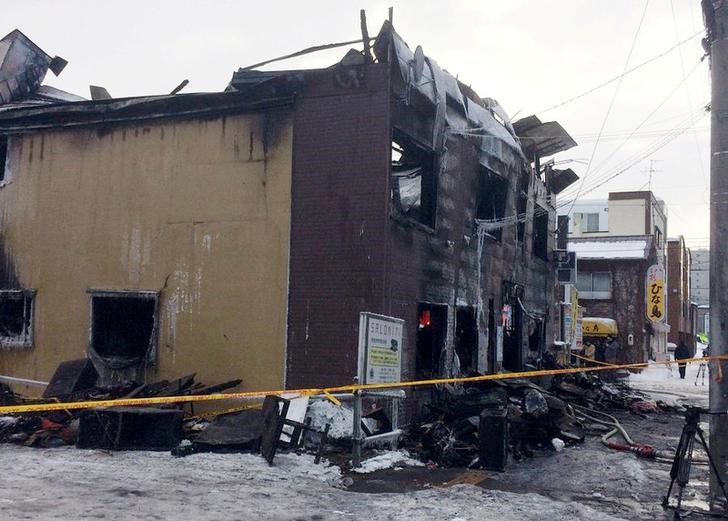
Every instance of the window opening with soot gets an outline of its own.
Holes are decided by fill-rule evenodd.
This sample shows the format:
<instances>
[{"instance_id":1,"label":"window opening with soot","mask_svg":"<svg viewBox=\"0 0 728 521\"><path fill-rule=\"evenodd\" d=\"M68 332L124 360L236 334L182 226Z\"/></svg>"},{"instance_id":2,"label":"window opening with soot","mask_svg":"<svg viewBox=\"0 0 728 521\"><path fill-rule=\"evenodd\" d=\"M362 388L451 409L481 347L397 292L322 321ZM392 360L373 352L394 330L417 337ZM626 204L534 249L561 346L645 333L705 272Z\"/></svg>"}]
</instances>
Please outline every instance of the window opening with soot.
<instances>
[{"instance_id":1,"label":"window opening with soot","mask_svg":"<svg viewBox=\"0 0 728 521\"><path fill-rule=\"evenodd\" d=\"M510 185L508 180L487 169L482 169L479 175L479 184L477 200L477 209L476 218L479 225L484 227L486 232L492 237L499 241L502 239L502 231L506 214Z\"/></svg>"},{"instance_id":2,"label":"window opening with soot","mask_svg":"<svg viewBox=\"0 0 728 521\"><path fill-rule=\"evenodd\" d=\"M393 135L391 154L391 196L394 207L401 213L417 222L430 228L435 228L437 198L436 159L435 154L419 145L413 140L395 129Z\"/></svg>"},{"instance_id":3,"label":"window opening with soot","mask_svg":"<svg viewBox=\"0 0 728 521\"><path fill-rule=\"evenodd\" d=\"M518 241L523 242L525 238L528 204L529 186L530 176L526 173L521 173L519 176L518 185L517 202L517 206L516 210L518 219L517 226L517 237Z\"/></svg>"},{"instance_id":4,"label":"window opening with soot","mask_svg":"<svg viewBox=\"0 0 728 521\"><path fill-rule=\"evenodd\" d=\"M154 292L99 291L91 289L91 346L97 355L109 362L125 365L139 364L142 360L152 361L156 351L157 309L158 294Z\"/></svg>"},{"instance_id":5,"label":"window opening with soot","mask_svg":"<svg viewBox=\"0 0 728 521\"><path fill-rule=\"evenodd\" d=\"M8 140L7 136L0 135L0 184L6 180L6 166L8 151Z\"/></svg>"},{"instance_id":6,"label":"window opening with soot","mask_svg":"<svg viewBox=\"0 0 728 521\"><path fill-rule=\"evenodd\" d=\"M549 214L547 210L536 204L533 221L533 252L534 256L548 262L548 244Z\"/></svg>"},{"instance_id":7,"label":"window opening with soot","mask_svg":"<svg viewBox=\"0 0 728 521\"><path fill-rule=\"evenodd\" d=\"M0 347L31 347L33 343L33 319L35 290L0 290Z\"/></svg>"}]
</instances>

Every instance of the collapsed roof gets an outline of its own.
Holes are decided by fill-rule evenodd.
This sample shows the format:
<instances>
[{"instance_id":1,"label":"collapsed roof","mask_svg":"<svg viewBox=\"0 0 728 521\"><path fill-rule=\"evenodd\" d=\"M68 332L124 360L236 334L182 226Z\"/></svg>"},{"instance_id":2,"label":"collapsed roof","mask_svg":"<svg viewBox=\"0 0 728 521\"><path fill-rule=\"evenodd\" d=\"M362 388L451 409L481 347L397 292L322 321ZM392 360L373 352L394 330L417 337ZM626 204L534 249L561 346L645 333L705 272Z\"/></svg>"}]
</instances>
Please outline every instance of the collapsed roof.
<instances>
[{"instance_id":1,"label":"collapsed roof","mask_svg":"<svg viewBox=\"0 0 728 521\"><path fill-rule=\"evenodd\" d=\"M20 102L35 104L59 101L77 101L84 99L54 88L41 85L49 68L57 77L67 64L66 60L57 56L52 58L41 49L20 31L16 29L0 40L0 105L7 109L7 105Z\"/></svg>"},{"instance_id":2,"label":"collapsed roof","mask_svg":"<svg viewBox=\"0 0 728 521\"><path fill-rule=\"evenodd\" d=\"M372 46L374 55L379 63L393 63L393 88L403 104L429 117L431 122L426 133L416 136L433 150L442 152L448 133L468 136L480 150L480 163L492 172L519 171L536 158L554 154L572 147L577 144L557 122L542 123L534 115L513 123L497 101L490 98L481 98L474 90L440 67L434 59L425 55L419 45L413 52L389 21L385 21ZM235 72L226 90L231 91L243 91L277 80L303 81L302 70L262 71L242 68ZM569 169L559 180L559 192L579 178ZM351 50L340 63L352 62L357 59L363 64L367 58L360 52ZM395 114L395 125L404 124L405 113ZM535 134L548 136L544 139L535 139ZM523 136L518 131L519 127L524 129Z\"/></svg>"},{"instance_id":3,"label":"collapsed roof","mask_svg":"<svg viewBox=\"0 0 728 521\"><path fill-rule=\"evenodd\" d=\"M297 70L267 71L240 69L234 73L226 91L233 98L227 99L225 93L149 96L121 99L95 99L90 101L41 84L49 68L58 75L67 62L61 58L51 58L16 29L0 41L0 113L13 112L0 117L0 132L14 132L59 126L68 126L169 116L175 113L197 114L254 107L265 100L273 101L273 105L290 104L296 92L305 87L308 71ZM385 21L372 47L378 63L391 63L393 89L400 104L424 115L424 122L411 123L418 127L419 137L431 150L442 153L449 134L463 135L477 147L481 165L494 173L527 170L529 161L577 146L575 142L557 122L542 123L534 115L513 123L497 101L479 96L474 90L440 67L435 60L425 55L419 45L413 52L389 22ZM553 172L552 186L556 194L579 178L569 169ZM372 60L371 55L352 49L332 68L365 63ZM406 124L405 115L412 119L412 110L395 113L395 125ZM38 107L49 103L53 106Z\"/></svg>"},{"instance_id":4,"label":"collapsed roof","mask_svg":"<svg viewBox=\"0 0 728 521\"><path fill-rule=\"evenodd\" d=\"M539 118L534 115L516 121L513 126L521 141L521 145L526 155L530 158L551 156L556 153L567 150L577 145L577 144L558 122L541 122Z\"/></svg>"}]
</instances>

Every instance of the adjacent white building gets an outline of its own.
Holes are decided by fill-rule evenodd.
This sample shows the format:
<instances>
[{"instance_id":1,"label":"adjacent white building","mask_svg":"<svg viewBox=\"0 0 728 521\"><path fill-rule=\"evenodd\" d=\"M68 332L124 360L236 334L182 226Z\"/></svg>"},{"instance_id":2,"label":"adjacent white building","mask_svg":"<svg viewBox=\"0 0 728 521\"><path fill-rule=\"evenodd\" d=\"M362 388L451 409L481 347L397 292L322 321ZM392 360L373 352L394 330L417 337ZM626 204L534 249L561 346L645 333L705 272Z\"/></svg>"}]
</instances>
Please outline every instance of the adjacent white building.
<instances>
[{"instance_id":1,"label":"adjacent white building","mask_svg":"<svg viewBox=\"0 0 728 521\"><path fill-rule=\"evenodd\" d=\"M635 191L631 192L611 192L607 199L595 200L584 200L562 206L558 211L559 215L569 215L569 238L644 236L649 235L653 237L657 251L658 262L666 265L667 208L663 200L659 199L650 191Z\"/></svg>"}]
</instances>

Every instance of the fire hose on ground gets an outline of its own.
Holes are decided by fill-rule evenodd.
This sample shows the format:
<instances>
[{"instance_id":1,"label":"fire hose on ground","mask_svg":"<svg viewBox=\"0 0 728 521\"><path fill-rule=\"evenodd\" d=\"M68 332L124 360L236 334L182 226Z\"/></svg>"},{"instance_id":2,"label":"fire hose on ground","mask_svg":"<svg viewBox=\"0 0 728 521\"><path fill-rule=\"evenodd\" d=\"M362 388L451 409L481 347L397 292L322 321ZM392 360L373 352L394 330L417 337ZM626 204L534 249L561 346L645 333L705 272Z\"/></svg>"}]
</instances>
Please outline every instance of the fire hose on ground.
<instances>
[{"instance_id":1,"label":"fire hose on ground","mask_svg":"<svg viewBox=\"0 0 728 521\"><path fill-rule=\"evenodd\" d=\"M649 445L635 443L621 424L615 417L606 413L577 405L571 404L578 419L583 421L588 420L612 428L609 432L605 433L601 438L602 444L611 449L624 452L630 452L641 458L654 460L664 463L672 463L675 455L664 451L660 451ZM623 444L610 439L619 434L625 442ZM693 463L700 464L708 464L707 459L693 459Z\"/></svg>"}]
</instances>

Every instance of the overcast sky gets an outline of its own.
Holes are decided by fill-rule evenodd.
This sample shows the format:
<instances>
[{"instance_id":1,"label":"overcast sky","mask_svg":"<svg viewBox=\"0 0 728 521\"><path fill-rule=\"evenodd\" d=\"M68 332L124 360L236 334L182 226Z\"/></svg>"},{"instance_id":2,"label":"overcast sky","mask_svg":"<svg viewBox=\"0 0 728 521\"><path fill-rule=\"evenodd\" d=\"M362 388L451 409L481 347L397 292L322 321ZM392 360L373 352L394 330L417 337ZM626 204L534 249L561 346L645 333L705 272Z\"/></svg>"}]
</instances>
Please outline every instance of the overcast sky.
<instances>
[{"instance_id":1,"label":"overcast sky","mask_svg":"<svg viewBox=\"0 0 728 521\"><path fill-rule=\"evenodd\" d=\"M555 157L585 178L580 198L606 198L609 191L651 189L668 204L668 235L683 234L691 247L708 245L709 116L699 109L710 100L708 59L701 63L700 35L652 63L595 92L557 108L548 109L622 73L634 40L634 46L627 68L643 63L703 29L700 0L651 0L648 5L642 0L573 0L569 1L509 0L351 2L345 1L246 2L236 1L113 1L2 0L1 34L19 28L49 54L63 56L70 64L57 79L50 72L45 83L88 97L88 84L104 85L114 97L168 93L185 78L191 82L184 92L223 90L236 68L318 44L359 39L359 8L367 9L370 33L375 36L391 4L394 8L394 26L412 48L421 44L425 53L485 97L495 98L515 119L536 113L543 121L558 120L580 145ZM271 65L267 69L328 66L343 55L345 48ZM628 166L627 170L599 188L594 186ZM654 160L650 185L650 159Z\"/></svg>"}]
</instances>

